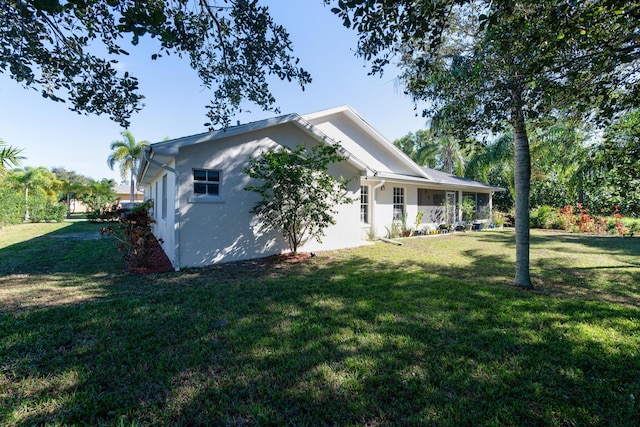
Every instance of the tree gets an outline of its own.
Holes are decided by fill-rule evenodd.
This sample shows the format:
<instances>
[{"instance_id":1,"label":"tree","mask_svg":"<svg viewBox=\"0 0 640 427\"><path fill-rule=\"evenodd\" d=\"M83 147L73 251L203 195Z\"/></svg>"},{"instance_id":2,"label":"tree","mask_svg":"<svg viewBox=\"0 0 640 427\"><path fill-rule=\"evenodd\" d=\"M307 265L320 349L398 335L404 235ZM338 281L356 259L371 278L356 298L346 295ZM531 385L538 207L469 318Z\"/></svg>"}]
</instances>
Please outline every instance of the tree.
<instances>
[{"instance_id":1,"label":"tree","mask_svg":"<svg viewBox=\"0 0 640 427\"><path fill-rule=\"evenodd\" d=\"M89 220L99 220L107 210L117 204L117 194L114 189L115 181L111 179L104 178L100 181L93 181L88 187L84 187L77 197L90 209Z\"/></svg>"},{"instance_id":2,"label":"tree","mask_svg":"<svg viewBox=\"0 0 640 427\"><path fill-rule=\"evenodd\" d=\"M445 130L434 128L433 126L425 130L419 130L414 133L410 132L406 135L398 139L393 142L396 146L418 164L422 166L426 166L452 174L456 174L462 176L464 172L466 158L462 151L455 135Z\"/></svg>"},{"instance_id":3,"label":"tree","mask_svg":"<svg viewBox=\"0 0 640 427\"><path fill-rule=\"evenodd\" d=\"M564 116L559 116L546 125L528 129L531 139L532 163L531 194L530 198L532 207L548 205L560 208L569 205L584 203L583 192L583 175L589 152L587 145L589 134L587 126L583 123L574 121Z\"/></svg>"},{"instance_id":4,"label":"tree","mask_svg":"<svg viewBox=\"0 0 640 427\"><path fill-rule=\"evenodd\" d=\"M92 184L93 180L90 178L77 173L74 171L68 171L63 167L52 167L51 171L61 183L60 188L60 192L58 196L59 200L65 199L67 207L67 218L71 218L71 208L72 200L77 199L77 195Z\"/></svg>"},{"instance_id":5,"label":"tree","mask_svg":"<svg viewBox=\"0 0 640 427\"><path fill-rule=\"evenodd\" d=\"M112 171L116 163L120 163L120 170L122 179L126 179L128 173L130 176L130 202L134 202L135 194L135 176L144 147L150 144L146 141L136 142L130 131L122 131L123 140L112 141L110 147L113 152L108 158L107 162Z\"/></svg>"},{"instance_id":6,"label":"tree","mask_svg":"<svg viewBox=\"0 0 640 427\"><path fill-rule=\"evenodd\" d=\"M46 167L42 166L35 168L27 166L23 169L16 169L10 172L7 178L8 181L13 183L17 187L22 188L24 191L25 206L24 219L26 221L30 220L29 209L29 193L34 191L52 199L54 198L56 189L59 184L55 177Z\"/></svg>"},{"instance_id":7,"label":"tree","mask_svg":"<svg viewBox=\"0 0 640 427\"><path fill-rule=\"evenodd\" d=\"M205 88L214 90L207 115L214 124L229 125L231 115L241 110L241 104L246 100L268 110L274 110L275 99L269 90L267 78L273 74L282 80L297 81L302 88L311 80L309 74L298 66L298 59L292 56L292 47L287 30L274 22L267 8L255 0L227 0L221 1L169 0L165 1L139 0L38 1L8 0L2 2L0 17L0 71L9 73L11 77L24 86L40 90L43 97L56 101L70 101L71 110L81 113L105 114L126 128L133 113L141 109L143 96L139 91L137 78L127 72L119 72L117 66L119 55L129 55L121 39L129 40L133 48L145 36L157 42L157 51L150 57L155 60L171 54L188 57Z\"/></svg>"},{"instance_id":8,"label":"tree","mask_svg":"<svg viewBox=\"0 0 640 427\"><path fill-rule=\"evenodd\" d=\"M316 145L310 151L301 145L292 151L285 148L270 149L251 161L250 166L243 171L250 177L262 181L262 184L249 186L244 189L258 193L262 197L250 211L262 219L261 231L279 230L287 240L290 249L295 255L299 247L313 237L320 242L326 227L335 223L333 216L337 213L336 206L355 201L347 196L347 181L330 176L327 171L330 164L344 160L339 151L340 146L336 145Z\"/></svg>"},{"instance_id":9,"label":"tree","mask_svg":"<svg viewBox=\"0 0 640 427\"><path fill-rule=\"evenodd\" d=\"M548 117L556 110L565 110L575 117L593 117L605 123L615 112L635 104L640 87L637 71L640 60L640 42L637 25L640 15L640 5L637 1L599 0L590 2L485 0L340 0L332 10L342 18L345 25L359 31L357 54L373 62L372 73L379 73L395 58L399 58L405 90L416 102L427 101L425 116L443 111L456 128L469 132L503 131L508 124L514 134L514 169L516 220L516 273L514 281L517 286L533 288L529 271L529 204L531 165L527 122Z\"/></svg>"},{"instance_id":10,"label":"tree","mask_svg":"<svg viewBox=\"0 0 640 427\"><path fill-rule=\"evenodd\" d=\"M600 186L604 186L607 193L605 199L609 205L618 205L621 211L628 215L640 215L640 109L635 109L617 119L604 133L602 143L594 148L592 167L592 181L598 182ZM599 195L601 199L604 195Z\"/></svg>"},{"instance_id":11,"label":"tree","mask_svg":"<svg viewBox=\"0 0 640 427\"><path fill-rule=\"evenodd\" d=\"M433 168L437 168L437 155L439 147L433 140L433 136L429 129L425 130L419 129L415 133L410 132L406 135L394 141L393 144L406 154L419 165Z\"/></svg>"},{"instance_id":12,"label":"tree","mask_svg":"<svg viewBox=\"0 0 640 427\"><path fill-rule=\"evenodd\" d=\"M503 212L510 212L514 205L513 196L515 192L514 183L514 151L513 136L510 132L500 135L488 144L476 146L466 165L465 172L465 177L505 188L506 191L493 194L493 206L497 209Z\"/></svg>"},{"instance_id":13,"label":"tree","mask_svg":"<svg viewBox=\"0 0 640 427\"><path fill-rule=\"evenodd\" d=\"M7 146L5 142L0 138L0 175L4 174L6 170L10 165L15 167L20 166L21 162L25 157L19 155L23 150L11 146Z\"/></svg>"}]
</instances>

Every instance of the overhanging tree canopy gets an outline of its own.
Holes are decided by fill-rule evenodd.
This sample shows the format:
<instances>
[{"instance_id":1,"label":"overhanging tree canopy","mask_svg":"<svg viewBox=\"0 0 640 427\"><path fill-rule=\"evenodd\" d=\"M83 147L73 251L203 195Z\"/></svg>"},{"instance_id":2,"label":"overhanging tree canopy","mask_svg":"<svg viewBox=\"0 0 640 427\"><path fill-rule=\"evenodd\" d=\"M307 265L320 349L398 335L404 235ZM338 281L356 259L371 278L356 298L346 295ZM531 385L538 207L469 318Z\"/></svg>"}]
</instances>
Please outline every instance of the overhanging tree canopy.
<instances>
[{"instance_id":1,"label":"overhanging tree canopy","mask_svg":"<svg viewBox=\"0 0 640 427\"><path fill-rule=\"evenodd\" d=\"M267 79L270 74L283 80L296 81L303 87L310 81L310 75L298 65L298 59L292 56L292 48L287 31L274 22L267 9L255 0L121 0L85 0L71 1L49 0L3 0L0 4L0 71L9 73L12 78L27 87L39 89L44 97L57 101L69 101L72 110L81 113L106 114L126 128L131 114L141 109L143 96L138 89L138 79L127 72L119 73L115 66L118 56L129 54L122 41L137 45L141 37L149 36L158 42L158 51L151 56L153 60L172 53L186 56L207 89L214 89L207 115L213 124L228 125L232 114L240 110L242 101L250 101L265 109L274 109L275 98L269 90ZM104 48L106 55L95 53Z\"/></svg>"},{"instance_id":2,"label":"overhanging tree canopy","mask_svg":"<svg viewBox=\"0 0 640 427\"><path fill-rule=\"evenodd\" d=\"M455 128L467 132L500 131L507 123L513 128L515 153L514 169L516 197L516 285L532 288L529 272L529 228L530 156L526 122L549 116L556 110L567 110L578 116L588 116L605 121L618 111L635 104L640 88L638 73L640 66L640 3L635 1L603 0L584 2L567 2L562 0L522 1L500 0L339 0L332 10L342 18L345 25L359 31L357 53L373 63L372 72L381 72L395 57L403 71L401 77L407 93L417 101L429 101L423 113L428 116L438 112L457 124Z\"/></svg>"}]
</instances>

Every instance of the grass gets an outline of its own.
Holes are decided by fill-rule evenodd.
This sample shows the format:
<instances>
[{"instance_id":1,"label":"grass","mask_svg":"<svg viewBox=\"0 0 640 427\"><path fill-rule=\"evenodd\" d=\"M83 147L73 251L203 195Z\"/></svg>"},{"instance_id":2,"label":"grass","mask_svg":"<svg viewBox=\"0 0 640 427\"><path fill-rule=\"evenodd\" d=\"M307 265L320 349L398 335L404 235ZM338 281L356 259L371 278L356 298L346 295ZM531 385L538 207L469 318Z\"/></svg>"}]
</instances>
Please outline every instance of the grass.
<instances>
[{"instance_id":1,"label":"grass","mask_svg":"<svg viewBox=\"0 0 640 427\"><path fill-rule=\"evenodd\" d=\"M274 264L264 260L156 275L136 276L123 274L124 265L109 240L96 238L98 227L79 222L6 227L0 236L0 425L56 424L61 425L399 425L636 425L640 419L640 330L639 313L640 286L639 239L532 231L532 274L537 291L522 291L510 285L514 270L514 235L510 232L487 232L409 239L400 247L381 243L352 250L325 252L303 264Z\"/></svg>"}]
</instances>

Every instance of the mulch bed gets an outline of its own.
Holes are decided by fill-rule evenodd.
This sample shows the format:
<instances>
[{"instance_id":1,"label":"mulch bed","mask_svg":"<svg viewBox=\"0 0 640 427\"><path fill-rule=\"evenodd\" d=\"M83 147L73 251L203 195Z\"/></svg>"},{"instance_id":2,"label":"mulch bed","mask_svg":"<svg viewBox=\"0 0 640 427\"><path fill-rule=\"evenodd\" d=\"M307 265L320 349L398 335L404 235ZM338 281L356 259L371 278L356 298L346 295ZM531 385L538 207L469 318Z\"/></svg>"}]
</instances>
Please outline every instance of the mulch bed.
<instances>
[{"instance_id":1,"label":"mulch bed","mask_svg":"<svg viewBox=\"0 0 640 427\"><path fill-rule=\"evenodd\" d=\"M131 259L126 268L126 272L134 274L153 274L174 271L174 267L162 248L160 244L154 236L151 251L147 267L134 267L135 263L135 259ZM301 252L296 254L290 253L279 254L271 256L264 259L267 263L273 263L296 264L305 262L315 256L315 253ZM252 261L245 261L239 263L246 263Z\"/></svg>"},{"instance_id":2,"label":"mulch bed","mask_svg":"<svg viewBox=\"0 0 640 427\"><path fill-rule=\"evenodd\" d=\"M312 253L300 252L294 255L294 254L290 252L285 254L274 255L273 258L276 262L291 263L298 263L306 261L316 255Z\"/></svg>"},{"instance_id":3,"label":"mulch bed","mask_svg":"<svg viewBox=\"0 0 640 427\"><path fill-rule=\"evenodd\" d=\"M162 248L160 244L154 236L153 238L152 245L147 267L132 267L136 264L134 257L129 261L126 270L128 273L141 274L147 274L162 273L172 271L174 271L174 267Z\"/></svg>"}]
</instances>

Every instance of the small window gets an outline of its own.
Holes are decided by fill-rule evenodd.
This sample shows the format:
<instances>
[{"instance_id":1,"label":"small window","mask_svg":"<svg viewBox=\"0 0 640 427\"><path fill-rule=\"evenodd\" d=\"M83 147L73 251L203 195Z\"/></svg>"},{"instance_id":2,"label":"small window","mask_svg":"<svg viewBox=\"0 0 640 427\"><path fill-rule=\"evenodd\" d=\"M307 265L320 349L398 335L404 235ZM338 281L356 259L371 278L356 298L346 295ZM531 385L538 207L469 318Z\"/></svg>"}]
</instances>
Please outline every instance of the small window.
<instances>
[{"instance_id":1,"label":"small window","mask_svg":"<svg viewBox=\"0 0 640 427\"><path fill-rule=\"evenodd\" d=\"M158 213L159 211L157 207L159 202L159 198L158 197L159 194L158 187L159 189L158 182L157 180L155 183L155 197L153 201L154 209L154 217L157 221L158 217Z\"/></svg>"},{"instance_id":2,"label":"small window","mask_svg":"<svg viewBox=\"0 0 640 427\"><path fill-rule=\"evenodd\" d=\"M405 212L404 199L404 188L400 188L394 187L393 190L393 220L401 220Z\"/></svg>"},{"instance_id":3,"label":"small window","mask_svg":"<svg viewBox=\"0 0 640 427\"><path fill-rule=\"evenodd\" d=\"M167 217L167 174L164 174L162 178L162 219L166 219Z\"/></svg>"},{"instance_id":4,"label":"small window","mask_svg":"<svg viewBox=\"0 0 640 427\"><path fill-rule=\"evenodd\" d=\"M362 223L369 223L369 186L360 186L361 194L361 218L360 218Z\"/></svg>"},{"instance_id":5,"label":"small window","mask_svg":"<svg viewBox=\"0 0 640 427\"><path fill-rule=\"evenodd\" d=\"M212 195L216 196L219 195L220 177L220 171L214 170L193 169L193 178L194 186L193 188L194 194L205 195Z\"/></svg>"}]
</instances>

